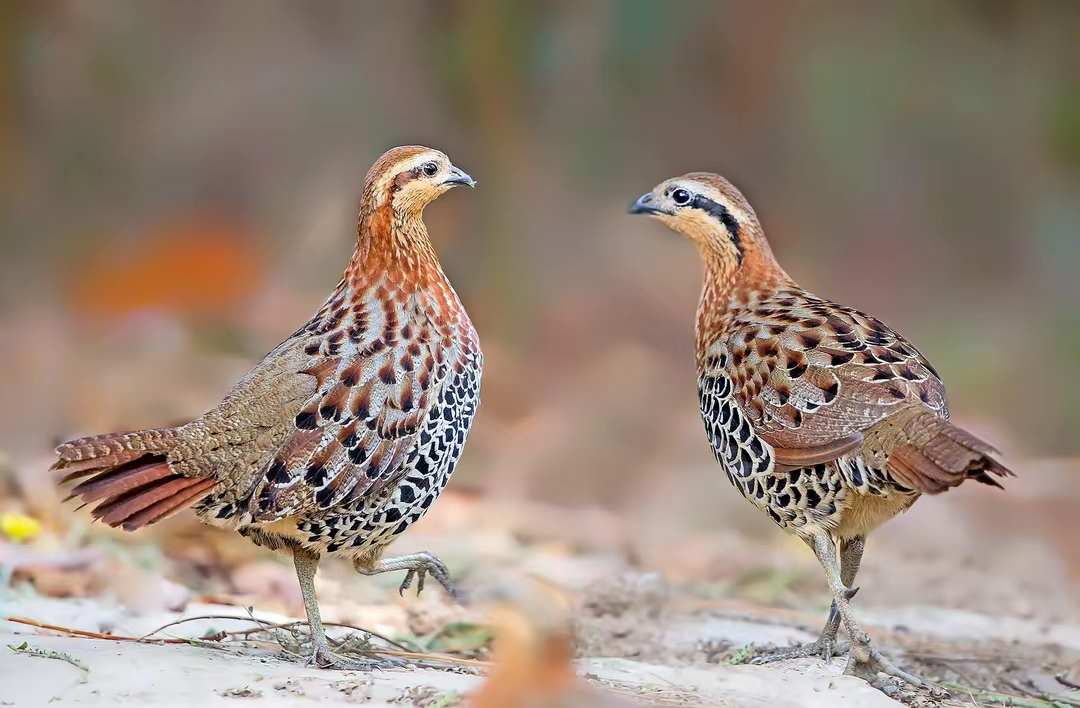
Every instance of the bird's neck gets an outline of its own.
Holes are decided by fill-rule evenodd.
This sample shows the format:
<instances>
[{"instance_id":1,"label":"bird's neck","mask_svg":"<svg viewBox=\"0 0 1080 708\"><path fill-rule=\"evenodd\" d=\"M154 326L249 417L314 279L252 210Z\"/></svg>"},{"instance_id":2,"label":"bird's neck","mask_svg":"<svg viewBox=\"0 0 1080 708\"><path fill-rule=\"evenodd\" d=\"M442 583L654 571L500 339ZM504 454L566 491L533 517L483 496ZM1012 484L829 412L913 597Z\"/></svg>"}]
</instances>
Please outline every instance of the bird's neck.
<instances>
[{"instance_id":1,"label":"bird's neck","mask_svg":"<svg viewBox=\"0 0 1080 708\"><path fill-rule=\"evenodd\" d=\"M762 239L744 250L739 258L732 250L721 250L703 246L699 247L704 263L704 282L697 310L696 333L696 349L699 368L704 361L710 348L726 336L737 316L781 288L796 285L775 260L767 244Z\"/></svg>"},{"instance_id":2,"label":"bird's neck","mask_svg":"<svg viewBox=\"0 0 1080 708\"><path fill-rule=\"evenodd\" d=\"M385 205L371 212L362 213L359 221L356 247L345 273L344 282L358 290L374 284L387 282L393 287L411 290L426 289L436 282L443 283L446 279L429 239L427 230L420 213L400 213Z\"/></svg>"}]
</instances>

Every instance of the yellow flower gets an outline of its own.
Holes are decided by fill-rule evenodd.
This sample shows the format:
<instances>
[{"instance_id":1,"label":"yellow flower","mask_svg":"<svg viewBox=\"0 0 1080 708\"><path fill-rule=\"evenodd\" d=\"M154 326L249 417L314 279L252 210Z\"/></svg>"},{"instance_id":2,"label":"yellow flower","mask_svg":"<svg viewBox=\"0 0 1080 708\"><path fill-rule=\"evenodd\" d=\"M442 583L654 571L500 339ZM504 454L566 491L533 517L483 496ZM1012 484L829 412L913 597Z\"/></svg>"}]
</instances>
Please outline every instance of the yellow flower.
<instances>
[{"instance_id":1,"label":"yellow flower","mask_svg":"<svg viewBox=\"0 0 1080 708\"><path fill-rule=\"evenodd\" d=\"M25 542L37 536L41 531L41 524L33 518L28 516L11 512L1 512L0 517L0 531L15 542Z\"/></svg>"}]
</instances>

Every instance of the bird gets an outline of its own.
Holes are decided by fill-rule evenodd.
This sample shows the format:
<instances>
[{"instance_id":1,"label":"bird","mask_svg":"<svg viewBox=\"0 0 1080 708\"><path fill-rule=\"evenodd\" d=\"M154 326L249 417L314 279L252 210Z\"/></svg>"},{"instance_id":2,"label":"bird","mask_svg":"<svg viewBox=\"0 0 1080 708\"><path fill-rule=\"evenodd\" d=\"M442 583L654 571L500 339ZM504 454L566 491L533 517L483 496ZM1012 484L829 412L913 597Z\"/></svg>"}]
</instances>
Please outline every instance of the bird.
<instances>
[{"instance_id":1,"label":"bird","mask_svg":"<svg viewBox=\"0 0 1080 708\"><path fill-rule=\"evenodd\" d=\"M629 213L653 217L695 244L704 264L704 282L696 313L696 359L699 408L713 454L732 486L780 526L810 545L822 567L834 602L825 626L815 642L760 657L758 662L817 655L829 662L834 654L849 653L845 672L860 677L888 693L898 688L888 676L918 687L923 680L896 667L875 648L852 614L850 603L868 532L910 507L923 494L939 494L970 480L1001 488L1000 479L1014 474L994 458L995 448L950 422L944 384L929 360L904 337L875 317L820 297L799 286L776 261L757 216L745 197L727 180L713 173L694 172L664 181L632 203ZM835 636L842 621L851 642L837 645Z\"/></svg>"},{"instance_id":2,"label":"bird","mask_svg":"<svg viewBox=\"0 0 1080 708\"><path fill-rule=\"evenodd\" d=\"M630 708L643 705L590 685L576 674L574 663L576 652L572 600L565 591L549 581L534 575L521 573L504 575L473 592L474 603L487 609L489 623L494 635L493 658L494 665L487 679L467 700L469 708Z\"/></svg>"},{"instance_id":3,"label":"bird","mask_svg":"<svg viewBox=\"0 0 1080 708\"><path fill-rule=\"evenodd\" d=\"M454 186L475 186L475 181L436 149L402 145L382 154L367 173L360 201L356 245L342 279L315 315L252 368L217 405L190 423L174 427L84 437L61 444L55 450L62 485L76 482L69 496L94 505L92 517L131 532L191 506L204 523L235 530L258 545L292 555L312 638L310 662L322 668L363 669L386 664L375 660L346 658L331 651L321 619L313 579L322 556L350 558L356 571L366 576L405 569L402 593L416 580L419 593L428 574L454 596L454 585L444 562L427 552L384 558L385 548L432 507L458 462L478 406L483 359L477 332L435 255L422 215L425 206Z\"/></svg>"}]
</instances>

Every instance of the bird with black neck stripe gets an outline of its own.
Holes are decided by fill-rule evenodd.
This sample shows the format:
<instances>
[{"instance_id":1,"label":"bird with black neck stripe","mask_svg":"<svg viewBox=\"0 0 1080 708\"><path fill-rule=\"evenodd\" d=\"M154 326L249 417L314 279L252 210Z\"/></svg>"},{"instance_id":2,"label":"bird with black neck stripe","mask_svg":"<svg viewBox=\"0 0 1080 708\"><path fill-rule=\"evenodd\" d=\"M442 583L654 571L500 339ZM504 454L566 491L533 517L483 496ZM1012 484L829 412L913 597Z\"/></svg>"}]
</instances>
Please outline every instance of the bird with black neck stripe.
<instances>
[{"instance_id":1,"label":"bird with black neck stripe","mask_svg":"<svg viewBox=\"0 0 1080 708\"><path fill-rule=\"evenodd\" d=\"M1000 488L999 478L1013 474L993 458L994 448L950 422L943 383L929 361L901 335L872 316L816 296L795 283L776 261L754 211L739 191L719 175L694 172L665 181L630 205L630 213L652 216L691 241L699 251L706 271L696 319L696 356L700 410L713 455L737 490L785 530L798 536L813 549L824 570L834 602L821 636L812 643L757 658L761 661L849 653L848 671L891 693L897 689L888 675L917 686L924 682L884 658L857 624L849 604L867 533L908 508L924 493L940 494L970 479ZM840 645L835 639L842 621L851 641Z\"/></svg>"},{"instance_id":2,"label":"bird with black neck stripe","mask_svg":"<svg viewBox=\"0 0 1080 708\"><path fill-rule=\"evenodd\" d=\"M475 184L440 151L408 145L385 152L368 172L361 197L355 251L339 284L315 315L253 368L218 405L190 423L178 427L102 435L65 442L56 449L64 483L80 480L70 495L95 505L91 515L111 526L134 530L192 506L204 523L236 530L257 544L291 554L301 586L313 643L311 661L321 667L349 669L376 667L379 661L341 657L331 651L321 622L313 580L321 556L331 555L351 559L357 572L368 575L404 569L403 593L415 579L418 593L429 574L453 595L451 577L439 558L424 552L384 559L385 548L429 509L447 482L461 454L478 405L482 360L477 333L438 261L422 218L423 207L454 186Z\"/></svg>"}]
</instances>

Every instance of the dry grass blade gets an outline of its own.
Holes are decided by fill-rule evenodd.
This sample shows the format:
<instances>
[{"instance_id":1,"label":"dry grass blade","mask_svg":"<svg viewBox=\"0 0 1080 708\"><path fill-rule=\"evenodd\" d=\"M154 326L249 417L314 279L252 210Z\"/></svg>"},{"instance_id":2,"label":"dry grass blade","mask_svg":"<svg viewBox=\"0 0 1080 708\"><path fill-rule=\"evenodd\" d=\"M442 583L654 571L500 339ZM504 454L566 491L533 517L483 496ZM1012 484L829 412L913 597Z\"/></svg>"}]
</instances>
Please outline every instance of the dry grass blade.
<instances>
[{"instance_id":1,"label":"dry grass blade","mask_svg":"<svg viewBox=\"0 0 1080 708\"><path fill-rule=\"evenodd\" d=\"M8 645L8 648L17 653L42 658L54 659L66 662L74 666L82 671L81 683L86 683L88 679L89 668L67 653L52 650L48 650L31 647L25 641L20 645Z\"/></svg>"}]
</instances>

